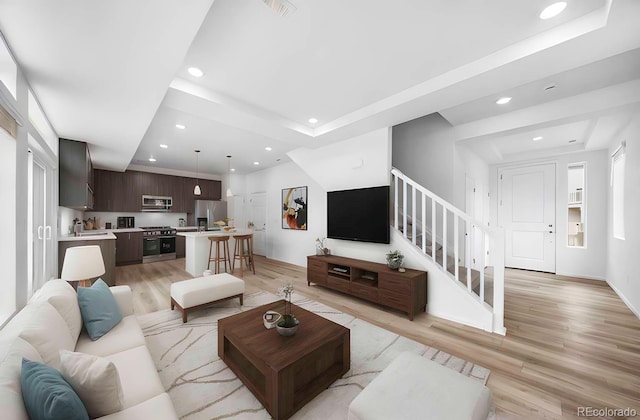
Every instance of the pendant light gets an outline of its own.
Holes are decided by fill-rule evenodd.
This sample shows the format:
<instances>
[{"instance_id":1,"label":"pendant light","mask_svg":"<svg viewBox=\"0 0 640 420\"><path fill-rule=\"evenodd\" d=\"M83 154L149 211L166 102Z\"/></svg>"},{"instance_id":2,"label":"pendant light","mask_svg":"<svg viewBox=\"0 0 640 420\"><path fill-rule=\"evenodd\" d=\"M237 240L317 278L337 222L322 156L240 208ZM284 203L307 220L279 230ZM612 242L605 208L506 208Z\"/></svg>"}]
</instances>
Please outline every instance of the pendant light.
<instances>
[{"instance_id":1,"label":"pendant light","mask_svg":"<svg viewBox=\"0 0 640 420\"><path fill-rule=\"evenodd\" d=\"M230 187L231 183L231 155L227 155L226 157L228 158L228 187L226 192L226 196L229 197L233 197L233 194Z\"/></svg>"},{"instance_id":2,"label":"pendant light","mask_svg":"<svg viewBox=\"0 0 640 420\"><path fill-rule=\"evenodd\" d=\"M199 185L199 181L198 164L198 157L200 152L201 151L196 149L195 151L196 155L196 176L197 176L196 180L196 184L194 188L194 195L199 196L201 195L201 189Z\"/></svg>"}]
</instances>

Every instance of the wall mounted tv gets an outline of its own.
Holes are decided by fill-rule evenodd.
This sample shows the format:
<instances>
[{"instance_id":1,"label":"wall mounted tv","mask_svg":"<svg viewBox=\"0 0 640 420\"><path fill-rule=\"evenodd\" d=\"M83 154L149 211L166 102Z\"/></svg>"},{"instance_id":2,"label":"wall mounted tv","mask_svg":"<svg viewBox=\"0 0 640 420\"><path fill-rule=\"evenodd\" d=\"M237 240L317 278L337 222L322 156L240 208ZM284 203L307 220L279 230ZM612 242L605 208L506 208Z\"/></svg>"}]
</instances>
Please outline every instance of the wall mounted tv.
<instances>
[{"instance_id":1,"label":"wall mounted tv","mask_svg":"<svg viewBox=\"0 0 640 420\"><path fill-rule=\"evenodd\" d=\"M375 187L349 190L333 191L327 193L327 238L388 244L390 240L389 199L389 186Z\"/></svg>"}]
</instances>

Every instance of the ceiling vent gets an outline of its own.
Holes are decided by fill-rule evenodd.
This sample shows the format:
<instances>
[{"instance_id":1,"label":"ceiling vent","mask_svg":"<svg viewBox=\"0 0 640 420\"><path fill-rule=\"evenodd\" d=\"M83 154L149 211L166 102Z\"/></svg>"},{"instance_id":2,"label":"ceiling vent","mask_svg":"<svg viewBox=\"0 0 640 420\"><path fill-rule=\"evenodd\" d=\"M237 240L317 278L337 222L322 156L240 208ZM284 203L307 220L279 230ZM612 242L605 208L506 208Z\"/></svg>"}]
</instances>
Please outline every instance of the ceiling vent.
<instances>
[{"instance_id":1,"label":"ceiling vent","mask_svg":"<svg viewBox=\"0 0 640 420\"><path fill-rule=\"evenodd\" d=\"M267 6L271 8L274 12L283 17L294 13L297 9L293 4L286 0L262 0Z\"/></svg>"}]
</instances>

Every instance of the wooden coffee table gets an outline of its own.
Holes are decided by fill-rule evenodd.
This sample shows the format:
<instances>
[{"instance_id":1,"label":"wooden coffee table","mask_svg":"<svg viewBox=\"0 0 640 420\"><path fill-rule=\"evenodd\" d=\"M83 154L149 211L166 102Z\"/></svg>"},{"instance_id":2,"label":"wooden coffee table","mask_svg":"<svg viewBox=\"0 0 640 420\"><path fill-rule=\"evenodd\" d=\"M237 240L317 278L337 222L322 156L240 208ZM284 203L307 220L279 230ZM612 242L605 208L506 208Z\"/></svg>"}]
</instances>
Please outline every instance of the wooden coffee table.
<instances>
[{"instance_id":1,"label":"wooden coffee table","mask_svg":"<svg viewBox=\"0 0 640 420\"><path fill-rule=\"evenodd\" d=\"M218 323L218 355L258 399L274 419L287 419L350 369L350 330L344 327L292 304L292 311L300 323L297 333L290 337L280 336L275 328L268 330L263 326L262 315L269 310L284 313L284 301L282 300L228 317L220 319Z\"/></svg>"}]
</instances>

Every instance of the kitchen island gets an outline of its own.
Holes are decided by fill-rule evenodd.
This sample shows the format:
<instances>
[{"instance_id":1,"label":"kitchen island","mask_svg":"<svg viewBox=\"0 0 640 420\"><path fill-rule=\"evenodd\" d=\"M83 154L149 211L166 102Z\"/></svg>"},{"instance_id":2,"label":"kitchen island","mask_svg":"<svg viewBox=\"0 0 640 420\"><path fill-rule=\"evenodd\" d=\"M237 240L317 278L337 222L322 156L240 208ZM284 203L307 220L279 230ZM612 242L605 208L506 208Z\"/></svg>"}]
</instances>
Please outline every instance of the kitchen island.
<instances>
[{"instance_id":1,"label":"kitchen island","mask_svg":"<svg viewBox=\"0 0 640 420\"><path fill-rule=\"evenodd\" d=\"M202 276L204 271L207 270L208 264L210 244L209 237L222 236L244 235L253 233L252 229L238 229L234 232L216 231L190 232L177 232L176 236L184 236L186 241L185 270L194 277L198 277ZM235 241L232 237L229 241L230 257L230 261L233 257L233 253Z\"/></svg>"}]
</instances>

